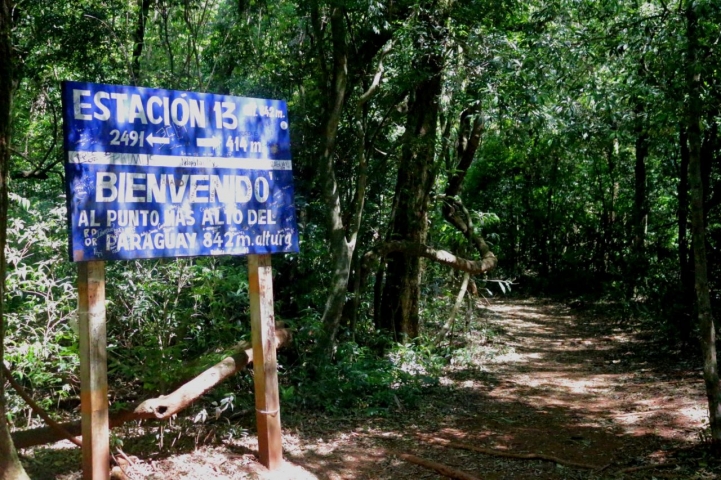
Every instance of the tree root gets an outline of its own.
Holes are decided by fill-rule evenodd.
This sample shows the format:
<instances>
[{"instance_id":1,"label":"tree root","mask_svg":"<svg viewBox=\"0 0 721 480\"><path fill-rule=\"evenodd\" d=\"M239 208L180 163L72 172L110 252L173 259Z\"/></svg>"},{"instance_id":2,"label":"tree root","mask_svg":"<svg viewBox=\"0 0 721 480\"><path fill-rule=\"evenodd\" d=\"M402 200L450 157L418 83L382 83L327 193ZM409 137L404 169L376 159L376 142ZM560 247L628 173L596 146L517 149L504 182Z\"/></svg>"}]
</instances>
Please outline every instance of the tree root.
<instances>
[{"instance_id":1,"label":"tree root","mask_svg":"<svg viewBox=\"0 0 721 480\"><path fill-rule=\"evenodd\" d=\"M441 446L472 451L488 455L510 458L530 460L541 460L553 462L566 466L587 469L598 470L602 468L601 466L571 461L563 459L550 455L535 453L514 453L470 445L452 441L442 438L423 435L418 435L424 442Z\"/></svg>"},{"instance_id":2,"label":"tree root","mask_svg":"<svg viewBox=\"0 0 721 480\"><path fill-rule=\"evenodd\" d=\"M477 477L443 464L424 459L414 455L392 451L388 451L389 454L394 455L407 462L419 465L437 472L444 476L459 480L481 480Z\"/></svg>"},{"instance_id":3,"label":"tree root","mask_svg":"<svg viewBox=\"0 0 721 480\"><path fill-rule=\"evenodd\" d=\"M148 419L166 420L178 413L190 405L212 388L246 367L252 360L252 345L248 342L242 342L234 349L234 353L187 382L170 394L146 400L131 410L122 411L110 414L109 425L111 429L122 425L130 421ZM81 421L58 424L52 428L44 427L33 429L13 432L12 437L16 448L24 448L51 443L73 436L81 436ZM276 349L290 341L290 331L281 328L276 330Z\"/></svg>"},{"instance_id":4,"label":"tree root","mask_svg":"<svg viewBox=\"0 0 721 480\"><path fill-rule=\"evenodd\" d=\"M677 466L681 463L677 462L668 462L666 463L660 463L634 467L630 467L618 470L615 473L617 474L630 473L642 471L649 470L664 468L668 468Z\"/></svg>"}]
</instances>

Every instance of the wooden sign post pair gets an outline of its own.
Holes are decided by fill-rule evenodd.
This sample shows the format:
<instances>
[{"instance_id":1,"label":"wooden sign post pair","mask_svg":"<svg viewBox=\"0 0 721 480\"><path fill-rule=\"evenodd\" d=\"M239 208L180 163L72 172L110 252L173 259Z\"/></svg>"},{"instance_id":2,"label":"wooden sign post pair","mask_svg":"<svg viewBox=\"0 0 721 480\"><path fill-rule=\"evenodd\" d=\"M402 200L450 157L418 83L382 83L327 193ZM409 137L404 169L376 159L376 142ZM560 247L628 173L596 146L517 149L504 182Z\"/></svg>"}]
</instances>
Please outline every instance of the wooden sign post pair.
<instances>
[{"instance_id":1,"label":"wooden sign post pair","mask_svg":"<svg viewBox=\"0 0 721 480\"><path fill-rule=\"evenodd\" d=\"M90 261L78 263L78 291L79 297L78 320L80 339L80 354L83 480L108 480L110 464L106 332L105 283L105 261ZM263 255L249 255L248 260L256 414L260 462L271 470L277 469L282 463L282 446L277 371L271 261L269 254Z\"/></svg>"}]
</instances>

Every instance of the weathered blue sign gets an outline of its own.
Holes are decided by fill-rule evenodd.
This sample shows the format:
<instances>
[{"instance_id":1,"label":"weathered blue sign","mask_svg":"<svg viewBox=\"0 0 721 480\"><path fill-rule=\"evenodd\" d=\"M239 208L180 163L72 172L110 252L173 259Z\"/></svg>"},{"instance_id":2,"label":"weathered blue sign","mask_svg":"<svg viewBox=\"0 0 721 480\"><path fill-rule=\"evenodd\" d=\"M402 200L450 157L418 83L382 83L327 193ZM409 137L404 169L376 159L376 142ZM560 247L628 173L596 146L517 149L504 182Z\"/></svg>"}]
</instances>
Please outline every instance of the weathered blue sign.
<instances>
[{"instance_id":1,"label":"weathered blue sign","mask_svg":"<svg viewBox=\"0 0 721 480\"><path fill-rule=\"evenodd\" d=\"M65 167L70 235L70 258L74 261L107 260L230 254L258 254L299 251L293 199L292 168L286 103L282 101L134 87L75 82L63 82L64 145L68 156Z\"/></svg>"}]
</instances>

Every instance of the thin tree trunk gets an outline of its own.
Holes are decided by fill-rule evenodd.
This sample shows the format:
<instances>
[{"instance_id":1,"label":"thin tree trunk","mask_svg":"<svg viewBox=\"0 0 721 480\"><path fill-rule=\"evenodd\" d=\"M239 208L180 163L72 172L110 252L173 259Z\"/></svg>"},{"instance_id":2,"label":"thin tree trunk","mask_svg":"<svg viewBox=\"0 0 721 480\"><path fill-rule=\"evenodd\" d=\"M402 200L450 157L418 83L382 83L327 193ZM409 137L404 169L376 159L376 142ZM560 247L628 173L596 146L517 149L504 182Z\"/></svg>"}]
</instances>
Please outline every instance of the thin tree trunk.
<instances>
[{"instance_id":1,"label":"thin tree trunk","mask_svg":"<svg viewBox=\"0 0 721 480\"><path fill-rule=\"evenodd\" d=\"M714 325L709 290L705 238L703 180L701 160L701 145L702 141L700 125L702 120L701 85L702 67L699 60L698 18L695 1L689 1L686 7L687 28L686 33L688 43L687 60L688 111L687 117L689 156L689 175L692 242L694 261L694 272L701 346L703 358L703 373L708 403L712 442L717 450L721 444L721 386L719 379Z\"/></svg>"},{"instance_id":2,"label":"thin tree trunk","mask_svg":"<svg viewBox=\"0 0 721 480\"><path fill-rule=\"evenodd\" d=\"M138 19L133 37L134 45L132 55L132 68L131 75L133 84L137 85L141 83L140 62L144 45L145 30L150 4L150 0L137 0L139 10L138 15Z\"/></svg>"},{"instance_id":3,"label":"thin tree trunk","mask_svg":"<svg viewBox=\"0 0 721 480\"><path fill-rule=\"evenodd\" d=\"M553 233L557 230L554 224L554 203L553 199L555 192L559 168L559 157L554 155L549 179L548 188L548 192L546 198L546 206L545 219L542 230L543 234L542 242L543 242L545 254L544 259L547 266L545 269L548 275L554 274L556 267L556 244Z\"/></svg>"},{"instance_id":4,"label":"thin tree trunk","mask_svg":"<svg viewBox=\"0 0 721 480\"><path fill-rule=\"evenodd\" d=\"M454 306L448 319L436 337L435 342L436 346L439 346L450 330L454 327L456 318L464 297L466 293L471 273L465 272L463 278ZM451 332L451 345L453 340L453 335Z\"/></svg>"},{"instance_id":5,"label":"thin tree trunk","mask_svg":"<svg viewBox=\"0 0 721 480\"><path fill-rule=\"evenodd\" d=\"M464 179L472 163L479 145L484 126L480 117L476 116L471 125L471 117L477 112L473 109L467 109L461 114L459 130L460 132L456 148L458 161L457 165L453 165L453 174L449 180L443 196L436 197L443 199L442 212L445 219L465 236L484 259L490 250L482 236L476 235L472 225L470 216L460 200L456 198L461 192Z\"/></svg>"},{"instance_id":6,"label":"thin tree trunk","mask_svg":"<svg viewBox=\"0 0 721 480\"><path fill-rule=\"evenodd\" d=\"M461 192L464 179L472 163L479 145L484 127L483 121L476 108L470 108L463 111L460 118L459 137L456 149L457 153L458 162L454 169L446 187L445 194L449 196L456 196Z\"/></svg>"},{"instance_id":7,"label":"thin tree trunk","mask_svg":"<svg viewBox=\"0 0 721 480\"><path fill-rule=\"evenodd\" d=\"M10 154L10 115L12 96L12 59L11 28L12 22L11 15L12 9L11 0L0 0L0 362L4 361L5 314L4 309L6 264L6 257L5 250L7 237L8 189ZM0 370L0 480L24 480L28 477L18 457L11 438L6 416L5 383L2 372Z\"/></svg>"},{"instance_id":8,"label":"thin tree trunk","mask_svg":"<svg viewBox=\"0 0 721 480\"><path fill-rule=\"evenodd\" d=\"M704 222L707 223L711 204L711 187L712 183L711 178L718 134L718 124L714 121L718 112L707 112L707 126L704 130L701 143L700 158L704 199Z\"/></svg>"},{"instance_id":9,"label":"thin tree trunk","mask_svg":"<svg viewBox=\"0 0 721 480\"><path fill-rule=\"evenodd\" d=\"M628 296L629 299L633 297L638 283L646 270L645 246L648 212L647 191L647 170L646 161L649 151L649 136L645 127L644 108L639 99L635 111L637 117L635 129L636 138L635 147L634 189L633 222L633 239L631 261L631 271Z\"/></svg>"},{"instance_id":10,"label":"thin tree trunk","mask_svg":"<svg viewBox=\"0 0 721 480\"><path fill-rule=\"evenodd\" d=\"M322 190L328 216L329 239L330 255L332 259L332 279L322 319L324 333L320 349L322 351L329 352L335 342L346 297L353 252L346 239L345 227L343 221L339 187L335 173L333 155L335 148L338 127L346 96L348 69L348 54L346 40L344 10L336 5L331 12L331 25L334 63L333 76L333 89L324 131L324 150L321 159L321 169L323 173Z\"/></svg>"},{"instance_id":11,"label":"thin tree trunk","mask_svg":"<svg viewBox=\"0 0 721 480\"><path fill-rule=\"evenodd\" d=\"M692 327L692 317L691 313L694 307L694 284L693 265L689 257L688 221L689 207L689 187L688 183L689 177L689 161L688 138L685 126L681 126L679 135L680 149L679 181L677 194L678 202L677 220L678 224L678 246L681 300L684 304L683 312L674 316L681 340L687 342L691 339Z\"/></svg>"}]
</instances>

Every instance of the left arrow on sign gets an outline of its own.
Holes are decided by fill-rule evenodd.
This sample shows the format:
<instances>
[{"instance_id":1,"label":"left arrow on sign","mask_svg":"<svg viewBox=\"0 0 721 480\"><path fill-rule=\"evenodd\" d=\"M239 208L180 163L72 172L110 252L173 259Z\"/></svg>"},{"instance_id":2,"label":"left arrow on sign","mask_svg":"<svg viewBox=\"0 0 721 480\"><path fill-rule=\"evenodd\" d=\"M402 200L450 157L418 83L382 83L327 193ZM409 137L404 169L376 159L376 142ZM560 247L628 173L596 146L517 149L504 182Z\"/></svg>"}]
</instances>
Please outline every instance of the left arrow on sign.
<instances>
[{"instance_id":1,"label":"left arrow on sign","mask_svg":"<svg viewBox=\"0 0 721 480\"><path fill-rule=\"evenodd\" d=\"M170 140L169 138L165 137L161 137L153 136L152 133L146 137L146 141L152 146L155 144L169 144Z\"/></svg>"},{"instance_id":2,"label":"left arrow on sign","mask_svg":"<svg viewBox=\"0 0 721 480\"><path fill-rule=\"evenodd\" d=\"M208 138L198 138L196 139L198 148L199 147L207 147L218 148L220 145L220 138L218 137L210 137Z\"/></svg>"}]
</instances>

